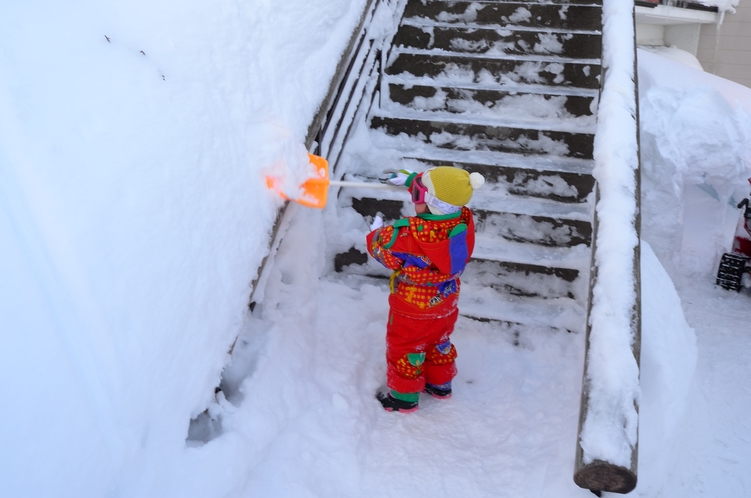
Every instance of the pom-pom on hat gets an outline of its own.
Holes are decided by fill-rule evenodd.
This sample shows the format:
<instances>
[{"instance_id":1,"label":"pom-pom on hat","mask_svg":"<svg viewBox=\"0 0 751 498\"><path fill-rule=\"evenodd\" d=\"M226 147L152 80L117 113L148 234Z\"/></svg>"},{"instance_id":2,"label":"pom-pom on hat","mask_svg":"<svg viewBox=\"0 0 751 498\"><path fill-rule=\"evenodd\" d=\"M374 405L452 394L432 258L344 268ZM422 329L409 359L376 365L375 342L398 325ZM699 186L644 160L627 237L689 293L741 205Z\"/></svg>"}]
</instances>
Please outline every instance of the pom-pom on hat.
<instances>
[{"instance_id":1,"label":"pom-pom on hat","mask_svg":"<svg viewBox=\"0 0 751 498\"><path fill-rule=\"evenodd\" d=\"M431 213L438 215L450 214L457 212L470 201L474 191L482 186L486 180L480 173L471 173L455 167L439 166L428 170L422 174L421 180L430 195L426 197L426 202Z\"/></svg>"}]
</instances>

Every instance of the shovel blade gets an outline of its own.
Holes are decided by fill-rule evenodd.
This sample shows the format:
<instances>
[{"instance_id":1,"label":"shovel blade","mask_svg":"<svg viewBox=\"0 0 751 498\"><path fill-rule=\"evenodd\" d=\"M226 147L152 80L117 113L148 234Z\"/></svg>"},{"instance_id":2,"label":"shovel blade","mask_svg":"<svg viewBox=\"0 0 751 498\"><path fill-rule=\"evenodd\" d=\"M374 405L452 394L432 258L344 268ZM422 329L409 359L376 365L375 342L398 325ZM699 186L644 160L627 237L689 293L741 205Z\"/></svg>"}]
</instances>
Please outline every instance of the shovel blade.
<instances>
[{"instance_id":1,"label":"shovel blade","mask_svg":"<svg viewBox=\"0 0 751 498\"><path fill-rule=\"evenodd\" d=\"M325 158L309 153L309 159L314 169L314 176L303 183L301 187L301 193L298 198L294 200L300 204L309 207L323 209L327 203L328 191L330 184L328 166L328 162Z\"/></svg>"},{"instance_id":2,"label":"shovel blade","mask_svg":"<svg viewBox=\"0 0 751 498\"><path fill-rule=\"evenodd\" d=\"M308 179L300 186L299 193L296 197L290 197L283 192L280 179L270 176L266 176L266 183L268 188L276 192L285 199L293 201L305 206L314 208L323 209L326 205L330 183L328 168L328 162L325 158L309 153L309 160L313 170L311 178Z\"/></svg>"}]
</instances>

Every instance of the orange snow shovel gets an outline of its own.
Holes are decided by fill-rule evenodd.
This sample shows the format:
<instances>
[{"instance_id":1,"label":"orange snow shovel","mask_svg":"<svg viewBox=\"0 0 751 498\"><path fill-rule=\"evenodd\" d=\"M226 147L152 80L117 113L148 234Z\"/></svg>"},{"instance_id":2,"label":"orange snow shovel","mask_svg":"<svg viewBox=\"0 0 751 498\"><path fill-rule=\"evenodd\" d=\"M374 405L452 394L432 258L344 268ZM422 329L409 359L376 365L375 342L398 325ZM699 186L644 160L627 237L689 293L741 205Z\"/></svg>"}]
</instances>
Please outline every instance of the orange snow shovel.
<instances>
[{"instance_id":1,"label":"orange snow shovel","mask_svg":"<svg viewBox=\"0 0 751 498\"><path fill-rule=\"evenodd\" d=\"M266 181L267 187L273 190L286 199L291 200L305 206L321 209L326 206L328 194L328 190L330 186L400 190L405 191L405 188L389 184L343 181L329 180L328 162L324 157L308 153L310 162L313 167L313 176L305 181L300 187L300 192L296 198L290 198L281 191L280 179L269 176L266 177Z\"/></svg>"}]
</instances>

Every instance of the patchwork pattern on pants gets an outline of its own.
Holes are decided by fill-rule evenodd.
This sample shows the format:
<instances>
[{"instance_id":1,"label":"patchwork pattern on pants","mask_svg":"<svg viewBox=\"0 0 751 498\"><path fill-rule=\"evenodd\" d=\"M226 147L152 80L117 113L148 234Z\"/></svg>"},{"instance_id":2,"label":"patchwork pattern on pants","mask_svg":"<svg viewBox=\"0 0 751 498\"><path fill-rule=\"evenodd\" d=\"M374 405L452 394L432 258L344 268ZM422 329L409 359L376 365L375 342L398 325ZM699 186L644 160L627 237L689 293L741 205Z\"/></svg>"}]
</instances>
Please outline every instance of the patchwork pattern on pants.
<instances>
[{"instance_id":1,"label":"patchwork pattern on pants","mask_svg":"<svg viewBox=\"0 0 751 498\"><path fill-rule=\"evenodd\" d=\"M430 319L416 319L391 312L388 320L386 337L387 341L386 355L387 365L387 387L402 393L414 393L423 391L426 382L433 384L441 384L451 381L456 374L455 359L457 355L449 337L453 331L459 311L455 310L449 316Z\"/></svg>"},{"instance_id":2,"label":"patchwork pattern on pants","mask_svg":"<svg viewBox=\"0 0 751 498\"><path fill-rule=\"evenodd\" d=\"M422 374L422 367L425 361L426 355L423 351L423 353L410 353L403 356L396 362L396 370L402 376L407 379L415 379Z\"/></svg>"},{"instance_id":3,"label":"patchwork pattern on pants","mask_svg":"<svg viewBox=\"0 0 751 498\"><path fill-rule=\"evenodd\" d=\"M457 356L457 352L455 346L448 340L437 345L429 350L427 354L427 361L436 365L444 365L453 362Z\"/></svg>"}]
</instances>

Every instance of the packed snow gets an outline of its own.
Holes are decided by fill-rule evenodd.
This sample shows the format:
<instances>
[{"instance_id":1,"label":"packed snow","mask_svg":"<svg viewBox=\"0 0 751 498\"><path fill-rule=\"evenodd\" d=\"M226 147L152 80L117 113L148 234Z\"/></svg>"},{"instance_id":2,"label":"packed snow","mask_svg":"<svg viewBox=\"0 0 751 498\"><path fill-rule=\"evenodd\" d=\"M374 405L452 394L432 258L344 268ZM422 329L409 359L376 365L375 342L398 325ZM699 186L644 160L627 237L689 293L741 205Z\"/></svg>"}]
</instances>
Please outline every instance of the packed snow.
<instances>
[{"instance_id":1,"label":"packed snow","mask_svg":"<svg viewBox=\"0 0 751 498\"><path fill-rule=\"evenodd\" d=\"M266 188L265 175L282 171L291 185L302 176L305 135L365 2L337 0L173 5L143 1L66 4L40 0L0 6L0 254L3 330L0 334L0 396L4 399L0 432L0 495L12 497L87 496L403 496L591 497L572 482L584 348L584 335L541 332L524 336L463 319L454 337L459 353L455 395L450 401L426 400L414 415L388 414L373 397L382 384L387 288L332 273L330 234L344 225L353 240L366 232L327 209L322 212L291 205L283 226L285 236L264 280L263 299L250 313L247 304L281 199ZM719 255L729 247L739 210L734 206L751 190L751 90L651 53L638 51L642 180L642 335L638 497L746 496L751 485L750 412L749 288L734 294L713 285Z\"/></svg>"}]
</instances>

